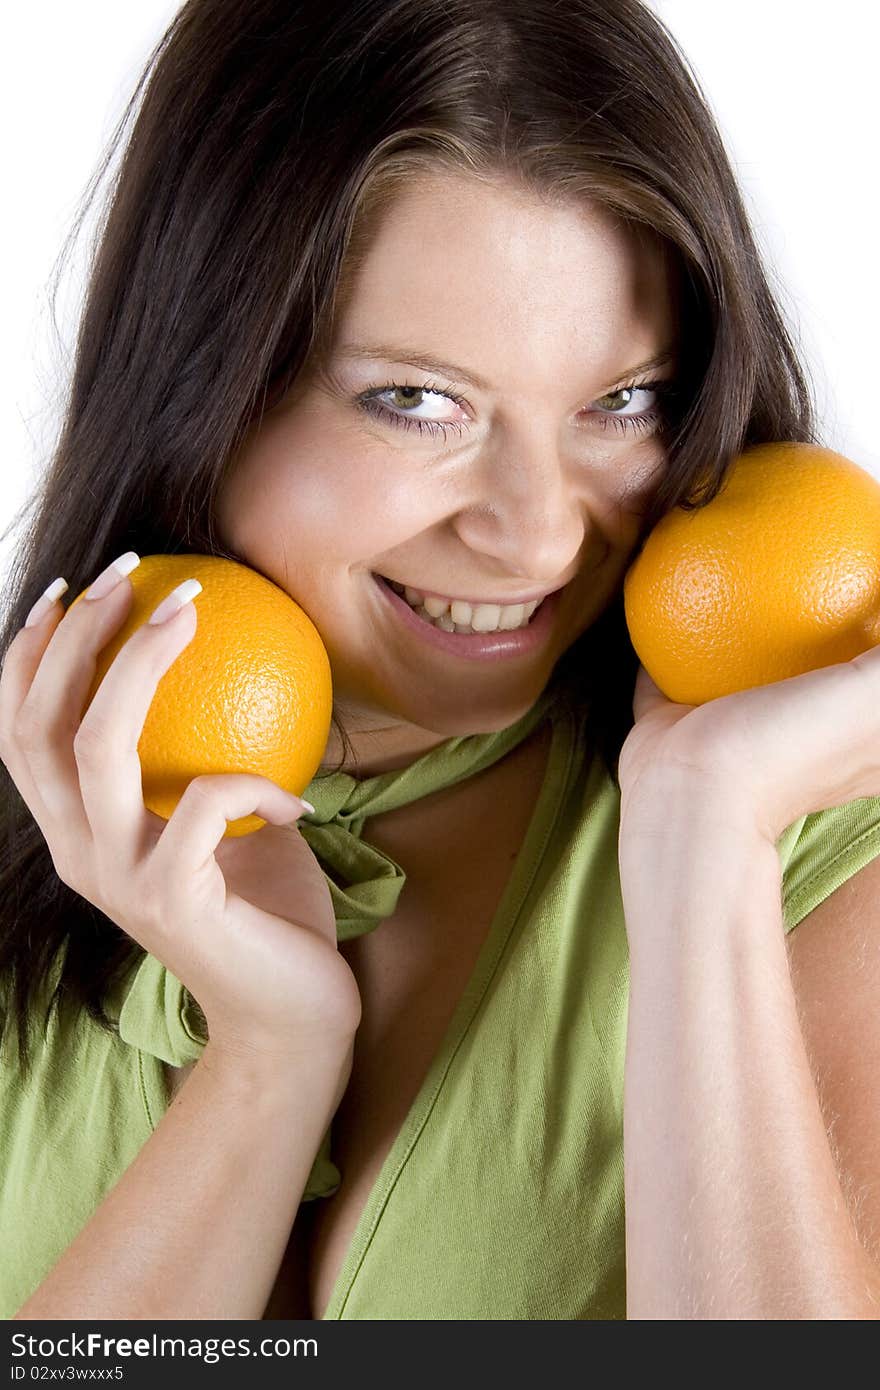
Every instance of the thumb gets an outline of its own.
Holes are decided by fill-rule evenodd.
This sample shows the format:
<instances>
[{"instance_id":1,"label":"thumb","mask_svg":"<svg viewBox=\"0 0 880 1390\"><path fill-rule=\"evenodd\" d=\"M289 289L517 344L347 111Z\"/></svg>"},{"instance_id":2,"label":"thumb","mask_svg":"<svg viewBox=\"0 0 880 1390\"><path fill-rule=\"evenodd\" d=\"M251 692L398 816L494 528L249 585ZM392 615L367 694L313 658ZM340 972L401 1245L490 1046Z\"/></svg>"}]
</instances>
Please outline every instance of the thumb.
<instances>
[{"instance_id":1,"label":"thumb","mask_svg":"<svg viewBox=\"0 0 880 1390\"><path fill-rule=\"evenodd\" d=\"M635 683L633 702L633 712L636 723L656 708L662 707L670 703L662 693L644 667L640 664Z\"/></svg>"}]
</instances>

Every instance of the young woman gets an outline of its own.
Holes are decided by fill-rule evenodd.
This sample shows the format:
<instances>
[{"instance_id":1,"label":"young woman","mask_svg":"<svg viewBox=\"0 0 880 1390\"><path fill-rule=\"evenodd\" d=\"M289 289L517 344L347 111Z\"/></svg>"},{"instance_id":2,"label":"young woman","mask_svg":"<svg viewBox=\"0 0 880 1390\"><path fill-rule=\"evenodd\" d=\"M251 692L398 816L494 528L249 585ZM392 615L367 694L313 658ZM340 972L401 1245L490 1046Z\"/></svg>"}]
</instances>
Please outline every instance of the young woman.
<instances>
[{"instance_id":1,"label":"young woman","mask_svg":"<svg viewBox=\"0 0 880 1390\"><path fill-rule=\"evenodd\" d=\"M621 582L645 535L670 506L711 501L743 446L771 440L817 441L806 382L767 283L720 137L675 42L638 0L323 0L189 0L152 56L92 271L64 426L8 596L0 702L3 802L0 963L5 998L0 1143L0 1306L6 1318L872 1318L880 1306L876 1011L880 830L876 655L693 709L668 703L639 669L622 621ZM156 684L196 631L199 599L131 636L84 713L95 657L126 617L137 556L161 552L217 553L246 563L290 592L317 624L332 660L336 719L305 818L259 776L196 778L167 824L144 809L135 748ZM257 835L223 841L225 820L255 811L269 822ZM105 572L100 594L65 613L58 589L76 594Z\"/></svg>"}]
</instances>

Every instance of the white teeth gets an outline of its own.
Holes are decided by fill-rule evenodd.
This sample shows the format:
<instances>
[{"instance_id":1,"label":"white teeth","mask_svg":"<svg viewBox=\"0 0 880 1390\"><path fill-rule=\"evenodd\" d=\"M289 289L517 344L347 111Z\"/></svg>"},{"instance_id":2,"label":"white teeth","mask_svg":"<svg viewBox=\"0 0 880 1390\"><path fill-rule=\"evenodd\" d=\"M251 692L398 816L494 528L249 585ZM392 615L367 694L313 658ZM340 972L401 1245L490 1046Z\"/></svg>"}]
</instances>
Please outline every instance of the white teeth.
<instances>
[{"instance_id":1,"label":"white teeth","mask_svg":"<svg viewBox=\"0 0 880 1390\"><path fill-rule=\"evenodd\" d=\"M501 630L511 630L525 626L538 606L540 599L526 604L504 606L485 604L473 606L464 602L456 601L451 604L450 614L453 622L462 627L479 632L491 632Z\"/></svg>"},{"instance_id":2,"label":"white teeth","mask_svg":"<svg viewBox=\"0 0 880 1390\"><path fill-rule=\"evenodd\" d=\"M424 606L432 617L439 618L449 610L449 603L444 599L429 596L424 598Z\"/></svg>"},{"instance_id":3,"label":"white teeth","mask_svg":"<svg viewBox=\"0 0 880 1390\"><path fill-rule=\"evenodd\" d=\"M471 626L474 630L483 632L494 631L498 629L500 621L501 610L500 606L484 604L473 606L463 601L454 601L450 610L452 618L455 623L465 627Z\"/></svg>"},{"instance_id":4,"label":"white teeth","mask_svg":"<svg viewBox=\"0 0 880 1390\"><path fill-rule=\"evenodd\" d=\"M499 630L507 630L524 625L529 619L541 600L536 600L524 605L519 605L502 609L499 624ZM521 611L523 616L519 617Z\"/></svg>"},{"instance_id":5,"label":"white teeth","mask_svg":"<svg viewBox=\"0 0 880 1390\"><path fill-rule=\"evenodd\" d=\"M499 612L497 606L484 605L474 611L473 621L456 622L457 602L452 605L452 613L447 609L441 614L436 616L430 613L426 605L412 606L420 617L433 625L446 631L465 634L486 633L504 630L513 630L527 626L532 613L537 605L536 601L529 605L518 605L507 611L507 620L503 621L506 611L501 609L502 621L494 620L490 625L484 617L484 626L480 626L480 612L485 613L487 609L493 609L495 613ZM468 610L470 605L462 605Z\"/></svg>"}]
</instances>

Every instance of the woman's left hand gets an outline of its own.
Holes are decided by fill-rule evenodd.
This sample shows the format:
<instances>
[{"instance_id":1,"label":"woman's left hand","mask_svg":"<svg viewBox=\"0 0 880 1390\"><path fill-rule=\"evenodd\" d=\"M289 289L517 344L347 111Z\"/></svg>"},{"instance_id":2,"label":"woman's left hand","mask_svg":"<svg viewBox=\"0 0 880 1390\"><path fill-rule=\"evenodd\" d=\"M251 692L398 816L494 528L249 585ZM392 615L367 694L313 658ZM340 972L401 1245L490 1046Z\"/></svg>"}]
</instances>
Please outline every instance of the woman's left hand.
<instances>
[{"instance_id":1,"label":"woman's left hand","mask_svg":"<svg viewBox=\"0 0 880 1390\"><path fill-rule=\"evenodd\" d=\"M621 791L621 832L634 807L645 810L645 798L656 800L665 780L684 772L693 785L747 810L759 832L775 843L786 828L801 816L864 797L880 795L880 645L848 661L692 706L667 700L641 665L637 677L632 705L636 723L623 744L618 769Z\"/></svg>"}]
</instances>

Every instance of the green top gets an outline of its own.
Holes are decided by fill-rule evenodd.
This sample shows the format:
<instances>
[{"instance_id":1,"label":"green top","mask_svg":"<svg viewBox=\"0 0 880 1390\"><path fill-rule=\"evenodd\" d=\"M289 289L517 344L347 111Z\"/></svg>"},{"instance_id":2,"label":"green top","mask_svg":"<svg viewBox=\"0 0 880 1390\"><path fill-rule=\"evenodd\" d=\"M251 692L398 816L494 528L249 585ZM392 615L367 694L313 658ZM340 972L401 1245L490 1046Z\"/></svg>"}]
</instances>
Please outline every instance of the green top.
<instances>
[{"instance_id":1,"label":"green top","mask_svg":"<svg viewBox=\"0 0 880 1390\"><path fill-rule=\"evenodd\" d=\"M628 992L628 954L618 872L619 794L585 741L583 715L546 692L523 720L500 733L451 739L403 769L359 782L342 774L313 782L305 793L317 807L302 831L336 878L344 869L348 891L329 879L342 935L373 929L389 914L405 880L399 866L359 839L365 817L403 785L403 804L471 773L508 751L546 714L554 731L545 778L507 888L443 1040L368 1198L326 1310L326 1319L624 1319L625 1267L622 1107ZM161 1062L181 1065L200 1057L205 1024L189 992L152 956L146 955L107 1007L119 1024L119 1037L109 1036L84 1015L62 1037L55 1017L26 1087L6 1052L0 1060L0 1316L10 1318L41 1281L136 1155L168 1107ZM801 818L779 838L786 932L880 851L880 798L867 798ZM304 1200L330 1195L342 1179L332 1160L332 1124L311 1173Z\"/></svg>"}]
</instances>

